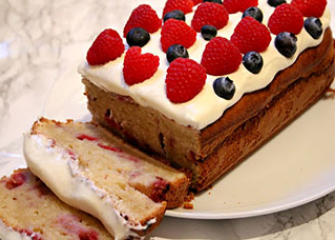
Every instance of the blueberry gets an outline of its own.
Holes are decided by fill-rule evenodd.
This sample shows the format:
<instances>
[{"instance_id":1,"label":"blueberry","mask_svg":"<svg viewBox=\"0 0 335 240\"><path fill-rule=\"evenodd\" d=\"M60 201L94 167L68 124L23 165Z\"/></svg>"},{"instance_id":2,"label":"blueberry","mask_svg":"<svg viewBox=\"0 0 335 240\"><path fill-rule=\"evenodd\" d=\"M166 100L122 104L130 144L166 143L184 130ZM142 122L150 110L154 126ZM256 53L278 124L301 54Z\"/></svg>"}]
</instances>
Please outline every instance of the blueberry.
<instances>
[{"instance_id":1,"label":"blueberry","mask_svg":"<svg viewBox=\"0 0 335 240\"><path fill-rule=\"evenodd\" d=\"M145 29L141 28L137 27L139 28L134 28L129 31L126 37L126 40L129 46L138 46L142 47L147 44L150 39L150 35L149 34Z\"/></svg>"},{"instance_id":2,"label":"blueberry","mask_svg":"<svg viewBox=\"0 0 335 240\"><path fill-rule=\"evenodd\" d=\"M293 56L297 49L296 42L297 42L297 38L293 33L287 32L282 32L278 34L275 39L275 46L277 49L283 56L288 57L288 58Z\"/></svg>"},{"instance_id":3,"label":"blueberry","mask_svg":"<svg viewBox=\"0 0 335 240\"><path fill-rule=\"evenodd\" d=\"M204 39L208 41L215 37L217 35L217 31L216 27L215 27L211 25L204 25L201 29L201 33Z\"/></svg>"},{"instance_id":4,"label":"blueberry","mask_svg":"<svg viewBox=\"0 0 335 240\"><path fill-rule=\"evenodd\" d=\"M246 53L243 58L243 63L246 68L252 73L256 74L259 73L263 66L263 59L261 55L257 52L253 51Z\"/></svg>"},{"instance_id":5,"label":"blueberry","mask_svg":"<svg viewBox=\"0 0 335 240\"><path fill-rule=\"evenodd\" d=\"M222 4L222 0L203 0L203 2L212 2Z\"/></svg>"},{"instance_id":6,"label":"blueberry","mask_svg":"<svg viewBox=\"0 0 335 240\"><path fill-rule=\"evenodd\" d=\"M314 17L310 17L306 19L304 23L304 26L307 32L315 39L319 39L321 35L323 30L322 28L322 24L320 20L320 19Z\"/></svg>"},{"instance_id":7,"label":"blueberry","mask_svg":"<svg viewBox=\"0 0 335 240\"><path fill-rule=\"evenodd\" d=\"M166 54L167 54L167 59L170 64L173 60L174 60L178 58L189 58L189 55L187 49L183 46L178 44L174 44L169 47Z\"/></svg>"},{"instance_id":8,"label":"blueberry","mask_svg":"<svg viewBox=\"0 0 335 240\"><path fill-rule=\"evenodd\" d=\"M213 86L215 92L218 96L227 100L231 100L234 95L235 91L235 86L232 80L227 77L221 77L219 78L218 78L214 81Z\"/></svg>"},{"instance_id":9,"label":"blueberry","mask_svg":"<svg viewBox=\"0 0 335 240\"><path fill-rule=\"evenodd\" d=\"M284 3L286 3L286 0L268 0L268 4L273 7L276 7Z\"/></svg>"},{"instance_id":10,"label":"blueberry","mask_svg":"<svg viewBox=\"0 0 335 240\"><path fill-rule=\"evenodd\" d=\"M263 14L261 10L257 7L249 7L249 8L245 10L242 16L242 18L247 17L245 16L250 16L252 17L261 23L263 19Z\"/></svg>"},{"instance_id":11,"label":"blueberry","mask_svg":"<svg viewBox=\"0 0 335 240\"><path fill-rule=\"evenodd\" d=\"M185 19L185 15L183 11L177 10L173 10L173 11L166 13L164 17L164 22L167 21L167 20L172 18L173 19L185 21L186 17Z\"/></svg>"}]
</instances>

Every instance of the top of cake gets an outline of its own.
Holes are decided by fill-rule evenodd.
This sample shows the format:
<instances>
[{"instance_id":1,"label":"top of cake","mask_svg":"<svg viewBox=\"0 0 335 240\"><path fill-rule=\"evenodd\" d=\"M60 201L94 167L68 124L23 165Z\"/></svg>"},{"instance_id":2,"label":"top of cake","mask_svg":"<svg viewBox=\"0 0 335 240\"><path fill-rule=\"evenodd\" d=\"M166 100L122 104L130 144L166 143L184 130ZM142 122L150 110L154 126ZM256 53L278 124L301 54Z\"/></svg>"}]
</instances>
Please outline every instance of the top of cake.
<instances>
[{"instance_id":1,"label":"top of cake","mask_svg":"<svg viewBox=\"0 0 335 240\"><path fill-rule=\"evenodd\" d=\"M330 23L330 12L326 7L326 0L309 1L299 0L288 1L282 0L230 0L205 2L193 0L167 0L163 10L155 11L148 4L143 4L134 9L121 35L111 29L107 29L100 34L89 49L86 60L79 68L79 72L93 83L106 90L130 97L140 105L151 107L180 124L198 129L202 129L219 119L226 110L240 100L244 94L263 89L272 81L277 73L293 64L301 52L308 48L316 46L322 41L324 32ZM164 22L159 18L163 16Z\"/></svg>"}]
</instances>

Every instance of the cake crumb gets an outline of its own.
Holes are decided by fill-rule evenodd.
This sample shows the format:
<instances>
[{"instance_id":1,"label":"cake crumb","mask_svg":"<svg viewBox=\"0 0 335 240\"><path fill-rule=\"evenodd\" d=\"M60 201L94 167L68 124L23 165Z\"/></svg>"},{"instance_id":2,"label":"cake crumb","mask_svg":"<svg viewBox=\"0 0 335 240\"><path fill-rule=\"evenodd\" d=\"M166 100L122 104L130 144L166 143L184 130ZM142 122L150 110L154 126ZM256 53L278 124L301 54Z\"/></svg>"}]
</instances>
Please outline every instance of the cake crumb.
<instances>
[{"instance_id":1,"label":"cake crumb","mask_svg":"<svg viewBox=\"0 0 335 240\"><path fill-rule=\"evenodd\" d=\"M185 197L183 207L184 209L188 209L190 210L194 208L193 202L192 204L191 201L194 200L195 196L193 192L189 192L187 196Z\"/></svg>"},{"instance_id":2,"label":"cake crumb","mask_svg":"<svg viewBox=\"0 0 335 240\"><path fill-rule=\"evenodd\" d=\"M326 91L324 96L323 98L327 100L328 99L335 99L335 89L332 89L330 86Z\"/></svg>"},{"instance_id":3,"label":"cake crumb","mask_svg":"<svg viewBox=\"0 0 335 240\"><path fill-rule=\"evenodd\" d=\"M195 196L193 192L189 192L187 196L185 197L184 201L187 202L192 202L190 201L194 200Z\"/></svg>"},{"instance_id":4,"label":"cake crumb","mask_svg":"<svg viewBox=\"0 0 335 240\"><path fill-rule=\"evenodd\" d=\"M194 207L194 205L192 203L188 202L184 202L183 208L186 209L192 210Z\"/></svg>"}]
</instances>

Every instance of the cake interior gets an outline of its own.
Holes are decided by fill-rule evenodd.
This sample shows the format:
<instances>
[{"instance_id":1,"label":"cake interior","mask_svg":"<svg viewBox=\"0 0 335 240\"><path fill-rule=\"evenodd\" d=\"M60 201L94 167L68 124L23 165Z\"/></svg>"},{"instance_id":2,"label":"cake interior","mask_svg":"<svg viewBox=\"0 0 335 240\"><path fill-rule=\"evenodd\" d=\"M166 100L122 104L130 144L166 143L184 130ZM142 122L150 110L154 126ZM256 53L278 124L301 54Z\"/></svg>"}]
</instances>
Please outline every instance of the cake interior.
<instances>
[{"instance_id":1,"label":"cake interior","mask_svg":"<svg viewBox=\"0 0 335 240\"><path fill-rule=\"evenodd\" d=\"M63 203L36 177L27 169L17 170L11 177L5 177L0 180L0 190L1 194L0 205L0 217L7 226L12 228L22 234L32 236L34 240L49 239L57 239L61 240L70 239L113 239L98 220Z\"/></svg>"}]
</instances>

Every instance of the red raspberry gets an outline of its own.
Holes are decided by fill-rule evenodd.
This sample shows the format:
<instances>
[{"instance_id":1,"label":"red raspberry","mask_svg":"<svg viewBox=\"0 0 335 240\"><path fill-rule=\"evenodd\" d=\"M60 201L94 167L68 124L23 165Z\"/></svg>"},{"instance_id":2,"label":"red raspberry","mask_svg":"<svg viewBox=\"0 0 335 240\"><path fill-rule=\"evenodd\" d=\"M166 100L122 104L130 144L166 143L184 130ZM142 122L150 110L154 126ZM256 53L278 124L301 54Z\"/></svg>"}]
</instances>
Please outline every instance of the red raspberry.
<instances>
[{"instance_id":1,"label":"red raspberry","mask_svg":"<svg viewBox=\"0 0 335 240\"><path fill-rule=\"evenodd\" d=\"M228 13L223 5L211 2L205 2L200 5L199 6L195 12L191 25L198 32L200 32L202 27L205 25L211 25L217 28L218 29L220 29L227 25L229 17Z\"/></svg>"},{"instance_id":2,"label":"red raspberry","mask_svg":"<svg viewBox=\"0 0 335 240\"><path fill-rule=\"evenodd\" d=\"M174 10L180 10L185 13L183 14L191 13L192 11L193 4L192 0L167 0L167 1L164 8L163 12L163 16L164 18L165 14Z\"/></svg>"},{"instance_id":3,"label":"red raspberry","mask_svg":"<svg viewBox=\"0 0 335 240\"><path fill-rule=\"evenodd\" d=\"M142 48L135 46L130 48L127 52L124 60L124 64L123 73L125 82L129 85L134 85L132 84L140 83L148 79L154 75L158 68L159 64L159 57L149 53L141 54Z\"/></svg>"},{"instance_id":4,"label":"red raspberry","mask_svg":"<svg viewBox=\"0 0 335 240\"><path fill-rule=\"evenodd\" d=\"M290 3L294 6L300 10L305 17L313 17L320 18L323 14L327 4L327 0L294 0Z\"/></svg>"},{"instance_id":5,"label":"red raspberry","mask_svg":"<svg viewBox=\"0 0 335 240\"><path fill-rule=\"evenodd\" d=\"M238 48L227 39L222 37L215 37L207 44L205 50L203 54L201 63L206 69L207 73L213 75L217 76L224 75L231 73L237 70L242 60L242 56Z\"/></svg>"},{"instance_id":6,"label":"red raspberry","mask_svg":"<svg viewBox=\"0 0 335 240\"><path fill-rule=\"evenodd\" d=\"M194 6L198 4L203 2L203 0L192 0L192 1L194 5Z\"/></svg>"},{"instance_id":7,"label":"red raspberry","mask_svg":"<svg viewBox=\"0 0 335 240\"><path fill-rule=\"evenodd\" d=\"M143 5L139 5L136 9L134 9L129 18L124 28L123 36L126 37L128 32L133 28L138 27L140 27L144 29L150 33L153 33L157 31L162 25L162 21L158 16L156 12L150 6L146 4L141 4Z\"/></svg>"},{"instance_id":8,"label":"red raspberry","mask_svg":"<svg viewBox=\"0 0 335 240\"><path fill-rule=\"evenodd\" d=\"M195 61L190 59L180 58L176 58L170 65L167 71L166 81L165 79L166 87L167 97L171 102L176 103L182 103L188 101L192 99L202 90L207 78L206 71L204 67L199 64Z\"/></svg>"},{"instance_id":9,"label":"red raspberry","mask_svg":"<svg viewBox=\"0 0 335 240\"><path fill-rule=\"evenodd\" d=\"M110 61L112 61L119 57L123 54L125 48L122 40L119 34L114 30L110 29L107 29L100 33L93 43L89 50L88 50L86 59L90 65L97 65L104 64Z\"/></svg>"},{"instance_id":10,"label":"red raspberry","mask_svg":"<svg viewBox=\"0 0 335 240\"><path fill-rule=\"evenodd\" d=\"M258 0L225 0L223 1L223 5L227 10L231 15L231 13L244 12L247 8L255 6L258 6Z\"/></svg>"},{"instance_id":11,"label":"red raspberry","mask_svg":"<svg viewBox=\"0 0 335 240\"><path fill-rule=\"evenodd\" d=\"M240 50L244 54L250 51L262 52L266 50L269 45L271 41L271 36L269 31L267 27L256 20L249 16L244 18L240 21L236 27L232 36L231 35L231 40Z\"/></svg>"},{"instance_id":12,"label":"red raspberry","mask_svg":"<svg viewBox=\"0 0 335 240\"><path fill-rule=\"evenodd\" d=\"M162 28L161 35L161 42L163 51L166 52L169 47L174 44L178 44L182 45L186 48L188 48L192 46L196 40L196 32L189 26L183 21L178 20L174 19L168 19L170 20L166 21Z\"/></svg>"},{"instance_id":13,"label":"red raspberry","mask_svg":"<svg viewBox=\"0 0 335 240\"><path fill-rule=\"evenodd\" d=\"M303 16L299 10L295 7L293 5L287 4L281 4L275 8L275 10L271 16L270 17L268 22L268 26L271 32L272 33L276 35L284 31L289 32L296 34L300 33L300 32L303 27L304 21Z\"/></svg>"}]
</instances>

